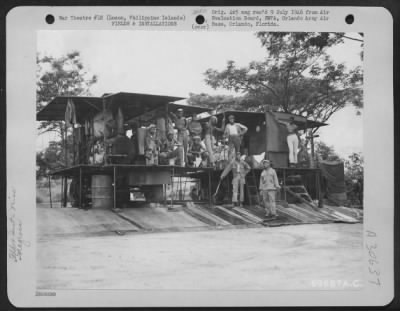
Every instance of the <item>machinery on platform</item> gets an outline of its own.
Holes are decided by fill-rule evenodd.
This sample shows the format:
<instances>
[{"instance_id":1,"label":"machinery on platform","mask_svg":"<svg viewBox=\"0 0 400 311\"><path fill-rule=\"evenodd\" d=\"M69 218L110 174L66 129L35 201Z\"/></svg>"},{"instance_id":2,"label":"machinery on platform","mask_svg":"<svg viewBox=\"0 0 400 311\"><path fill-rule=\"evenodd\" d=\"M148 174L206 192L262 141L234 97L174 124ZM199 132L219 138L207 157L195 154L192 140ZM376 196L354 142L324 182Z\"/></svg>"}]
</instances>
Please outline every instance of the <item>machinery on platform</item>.
<instances>
[{"instance_id":1,"label":"machinery on platform","mask_svg":"<svg viewBox=\"0 0 400 311\"><path fill-rule=\"evenodd\" d=\"M313 151L313 135L310 136L312 155L302 160L297 167L288 167L288 147L286 142L287 130L281 121L293 120L299 130L307 134L310 129L318 128L327 124L312 121L300 116L266 109L262 112L232 111L213 111L207 108L189 105L179 102L184 98L177 97L130 93L116 93L95 97L71 96L57 96L37 114L37 121L63 121L65 137L64 153L67 162L64 168L50 173L51 176L61 176L63 180L62 198L63 206L67 205L68 197L73 205L83 208L117 208L130 206L142 202L170 204L185 201L197 201L211 205L215 202L213 198L222 170L229 160L226 151L226 142L223 135L216 135L213 145L217 161L214 166L200 165L187 166L176 162L176 158L155 162L150 166L146 160L146 137L149 125L154 124L157 130L155 135L158 140L165 140L168 133L172 132L177 135L170 115L179 109L183 109L183 117L189 119L194 115L198 115L198 122L205 125L212 116L217 124L221 124L225 114L234 115L237 120L248 128L241 145L241 151L252 168L246 199L247 204L257 204L254 197L261 171L258 158L266 158L271 161L283 186L280 199L286 201L298 199L286 181L296 176L307 195L301 197L313 204L316 200L321 203L320 170L315 167ZM220 203L230 199L230 181L228 177L221 185L215 200ZM285 188L291 191L289 195Z\"/></svg>"}]
</instances>

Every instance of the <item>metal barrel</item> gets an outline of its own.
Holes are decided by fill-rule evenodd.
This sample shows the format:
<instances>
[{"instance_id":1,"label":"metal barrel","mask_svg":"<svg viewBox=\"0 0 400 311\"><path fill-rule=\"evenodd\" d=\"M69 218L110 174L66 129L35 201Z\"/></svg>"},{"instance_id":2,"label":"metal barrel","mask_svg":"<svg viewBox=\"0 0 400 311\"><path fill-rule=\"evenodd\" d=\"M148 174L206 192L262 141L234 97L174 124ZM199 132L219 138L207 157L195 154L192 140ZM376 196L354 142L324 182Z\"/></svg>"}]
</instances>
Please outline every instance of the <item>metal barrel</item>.
<instances>
[{"instance_id":1,"label":"metal barrel","mask_svg":"<svg viewBox=\"0 0 400 311\"><path fill-rule=\"evenodd\" d=\"M91 190L92 196L92 208L103 209L107 209L107 208L111 209L113 206L113 193L112 176L106 175L92 175L91 185L92 191Z\"/></svg>"}]
</instances>

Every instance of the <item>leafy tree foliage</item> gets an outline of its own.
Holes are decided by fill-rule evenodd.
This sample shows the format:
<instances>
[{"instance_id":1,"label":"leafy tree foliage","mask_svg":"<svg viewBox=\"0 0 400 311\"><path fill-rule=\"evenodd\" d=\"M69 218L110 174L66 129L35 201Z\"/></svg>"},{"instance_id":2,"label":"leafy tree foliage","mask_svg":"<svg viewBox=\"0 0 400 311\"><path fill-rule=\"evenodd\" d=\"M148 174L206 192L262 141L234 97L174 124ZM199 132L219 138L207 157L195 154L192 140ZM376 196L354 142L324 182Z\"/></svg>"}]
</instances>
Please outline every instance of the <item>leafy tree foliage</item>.
<instances>
[{"instance_id":1,"label":"leafy tree foliage","mask_svg":"<svg viewBox=\"0 0 400 311\"><path fill-rule=\"evenodd\" d=\"M215 109L232 110L238 109L240 110L257 111L261 109L261 106L252 99L247 96L218 95L213 96L208 94L203 93L199 94L189 93L188 104L203 107Z\"/></svg>"},{"instance_id":2,"label":"leafy tree foliage","mask_svg":"<svg viewBox=\"0 0 400 311\"><path fill-rule=\"evenodd\" d=\"M352 153L345 162L345 179L348 197L348 198L352 204L363 205L364 175L363 169L364 167L364 161L363 157L361 153Z\"/></svg>"},{"instance_id":3,"label":"leafy tree foliage","mask_svg":"<svg viewBox=\"0 0 400 311\"><path fill-rule=\"evenodd\" d=\"M86 70L82 62L80 54L77 50L64 56L57 58L46 56L37 56L37 95L36 108L38 112L56 96L81 95L90 95L90 87L97 82L97 76L90 73ZM56 132L61 139L51 142L44 151L37 153L37 163L38 169L37 173L38 177L47 174L49 170L58 169L64 166L66 162L64 148L64 144L71 144L70 134L65 142L65 132L64 121L41 121L38 127L39 135L48 132ZM71 153L66 156L71 158Z\"/></svg>"},{"instance_id":4,"label":"leafy tree foliage","mask_svg":"<svg viewBox=\"0 0 400 311\"><path fill-rule=\"evenodd\" d=\"M38 111L51 101L55 96L80 95L90 95L90 87L97 82L97 76L90 73L85 69L78 51L74 51L67 54L67 55L57 58L46 56L37 56L37 96L36 107ZM42 133L50 131L55 131L63 138L63 129L62 122L46 121L42 121L38 127L39 133Z\"/></svg>"},{"instance_id":5,"label":"leafy tree foliage","mask_svg":"<svg viewBox=\"0 0 400 311\"><path fill-rule=\"evenodd\" d=\"M36 156L37 174L37 178L43 177L47 175L51 171L63 168L65 165L65 153L63 149L63 145L61 140L56 141L51 141L46 149L37 153ZM72 163L72 155L68 153L69 159L69 163ZM71 140L71 137L68 137L68 140Z\"/></svg>"},{"instance_id":6,"label":"leafy tree foliage","mask_svg":"<svg viewBox=\"0 0 400 311\"><path fill-rule=\"evenodd\" d=\"M363 179L363 175L364 159L361 153L352 153L344 163L345 163L346 172L346 176L350 179L356 180L360 179L362 180Z\"/></svg>"},{"instance_id":7,"label":"leafy tree foliage","mask_svg":"<svg viewBox=\"0 0 400 311\"><path fill-rule=\"evenodd\" d=\"M328 145L322 141L318 141L315 145L315 153L317 157L318 160L331 161L344 161L340 157L335 151L333 146Z\"/></svg>"},{"instance_id":8,"label":"leafy tree foliage","mask_svg":"<svg viewBox=\"0 0 400 311\"><path fill-rule=\"evenodd\" d=\"M248 66L238 67L234 61L228 61L227 66L224 70L220 71L213 69L208 69L205 73L205 82L215 89L221 88L234 91L243 94L247 101L252 103L251 107L261 107L266 104L277 110L301 115L314 120L324 122L328 120L331 115L348 104L354 105L358 108L363 108L362 89L363 75L360 67L349 69L342 63L335 63L327 52L327 49L343 42L347 36L339 33L299 33L277 32L259 32L255 34L267 52L267 58L263 61L252 61Z\"/></svg>"}]
</instances>

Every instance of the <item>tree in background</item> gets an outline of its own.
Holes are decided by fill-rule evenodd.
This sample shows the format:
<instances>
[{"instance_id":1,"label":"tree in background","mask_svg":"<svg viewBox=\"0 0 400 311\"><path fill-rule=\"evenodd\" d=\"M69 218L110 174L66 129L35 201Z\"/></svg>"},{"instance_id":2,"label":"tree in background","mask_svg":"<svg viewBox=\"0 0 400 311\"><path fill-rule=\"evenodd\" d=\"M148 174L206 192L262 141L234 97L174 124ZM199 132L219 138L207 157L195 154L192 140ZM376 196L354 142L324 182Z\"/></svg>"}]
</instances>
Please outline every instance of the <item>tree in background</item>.
<instances>
[{"instance_id":1,"label":"tree in background","mask_svg":"<svg viewBox=\"0 0 400 311\"><path fill-rule=\"evenodd\" d=\"M36 175L37 179L47 176L49 172L54 170L61 169L66 166L65 165L63 147L63 143L60 139L56 141L50 141L48 147L44 150L36 153L36 162L37 168ZM68 153L69 159L68 159L69 163L72 163L72 155ZM71 142L71 135L67 139L70 144Z\"/></svg>"},{"instance_id":2,"label":"tree in background","mask_svg":"<svg viewBox=\"0 0 400 311\"><path fill-rule=\"evenodd\" d=\"M73 51L64 56L57 58L46 56L37 56L37 91L36 108L38 112L56 96L66 96L70 95L75 96L79 95L84 96L90 95L90 87L97 82L97 76L88 72L85 68L81 59L79 51ZM65 137L65 129L63 121L41 121L38 127L39 135L49 132L55 132L61 141L51 143L47 149L36 156L40 159L38 163L51 167L55 165L64 165L65 161L65 155L61 150L66 142L64 141ZM44 172L43 168L38 171Z\"/></svg>"},{"instance_id":3,"label":"tree in background","mask_svg":"<svg viewBox=\"0 0 400 311\"><path fill-rule=\"evenodd\" d=\"M242 97L239 101L246 99L247 105L243 105L259 111L266 103L274 109L285 112L298 114L316 121L325 122L336 112L349 104L361 109L363 105L362 87L363 75L360 67L349 69L342 63L336 64L327 52L329 48L340 44L349 37L341 33L308 33L270 32L259 32L255 34L267 52L267 58L263 61L254 61L244 67L238 67L234 61L228 61L227 66L224 70L220 71L213 69L208 69L205 73L205 82L215 89L222 88L240 93ZM192 95L192 103L196 103L196 97ZM359 38L352 39L362 42L362 34Z\"/></svg>"},{"instance_id":4,"label":"tree in background","mask_svg":"<svg viewBox=\"0 0 400 311\"><path fill-rule=\"evenodd\" d=\"M223 107L224 110L236 109L240 109L252 111L256 111L260 108L258 106L254 106L254 102L246 96L219 95L214 96L207 94L203 93L199 94L189 93L188 104L193 105L201 107L216 109Z\"/></svg>"},{"instance_id":5,"label":"tree in background","mask_svg":"<svg viewBox=\"0 0 400 311\"><path fill-rule=\"evenodd\" d=\"M361 153L352 153L344 163L345 165L345 176L346 186L348 190L349 201L350 200L357 203L362 206L363 204L363 186L364 174L363 170L364 166L364 161L363 157Z\"/></svg>"},{"instance_id":6,"label":"tree in background","mask_svg":"<svg viewBox=\"0 0 400 311\"><path fill-rule=\"evenodd\" d=\"M324 161L344 161L340 157L335 151L333 146L328 145L322 141L318 141L315 145L315 152L316 156L319 161L323 160Z\"/></svg>"},{"instance_id":7,"label":"tree in background","mask_svg":"<svg viewBox=\"0 0 400 311\"><path fill-rule=\"evenodd\" d=\"M69 52L66 56L58 58L50 57L49 56L37 57L37 94L36 107L38 112L56 96L66 96L70 95L75 96L82 95L80 96L90 95L90 87L97 82L97 76L88 72L83 65L79 51ZM38 128L39 134L51 131L55 131L63 138L63 127L61 121L41 121Z\"/></svg>"}]
</instances>

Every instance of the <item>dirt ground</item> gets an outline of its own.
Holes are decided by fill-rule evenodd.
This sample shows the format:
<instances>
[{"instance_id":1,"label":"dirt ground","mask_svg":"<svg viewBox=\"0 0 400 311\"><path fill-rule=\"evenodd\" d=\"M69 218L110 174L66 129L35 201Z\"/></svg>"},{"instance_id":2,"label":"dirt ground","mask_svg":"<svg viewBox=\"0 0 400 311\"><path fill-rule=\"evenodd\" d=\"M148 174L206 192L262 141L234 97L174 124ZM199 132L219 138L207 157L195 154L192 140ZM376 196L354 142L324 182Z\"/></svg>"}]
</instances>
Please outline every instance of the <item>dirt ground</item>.
<instances>
[{"instance_id":1,"label":"dirt ground","mask_svg":"<svg viewBox=\"0 0 400 311\"><path fill-rule=\"evenodd\" d=\"M358 281L362 284L363 275L362 260L362 224L314 224L292 226L233 229L194 232L128 233L124 235L55 237L47 236L38 240L37 255L38 289L207 289L232 290L311 289L315 281L337 280Z\"/></svg>"}]
</instances>

